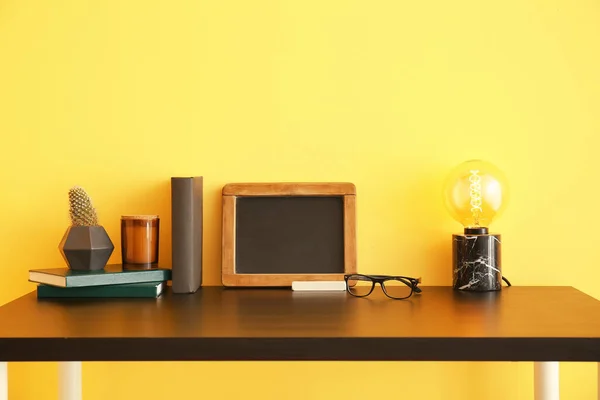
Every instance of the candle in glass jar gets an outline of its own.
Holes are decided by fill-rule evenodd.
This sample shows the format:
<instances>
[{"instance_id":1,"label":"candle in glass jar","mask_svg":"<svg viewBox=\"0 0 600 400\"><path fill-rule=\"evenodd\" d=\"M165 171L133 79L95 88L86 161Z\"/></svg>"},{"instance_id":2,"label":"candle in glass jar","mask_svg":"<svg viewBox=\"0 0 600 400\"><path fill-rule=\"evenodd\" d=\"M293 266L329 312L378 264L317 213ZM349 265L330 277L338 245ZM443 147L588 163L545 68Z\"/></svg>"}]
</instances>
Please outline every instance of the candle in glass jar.
<instances>
[{"instance_id":1,"label":"candle in glass jar","mask_svg":"<svg viewBox=\"0 0 600 400\"><path fill-rule=\"evenodd\" d=\"M159 234L159 217L156 215L131 215L131 216L121 216L121 235L122 261L124 265L145 265L149 266L158 264Z\"/></svg>"}]
</instances>

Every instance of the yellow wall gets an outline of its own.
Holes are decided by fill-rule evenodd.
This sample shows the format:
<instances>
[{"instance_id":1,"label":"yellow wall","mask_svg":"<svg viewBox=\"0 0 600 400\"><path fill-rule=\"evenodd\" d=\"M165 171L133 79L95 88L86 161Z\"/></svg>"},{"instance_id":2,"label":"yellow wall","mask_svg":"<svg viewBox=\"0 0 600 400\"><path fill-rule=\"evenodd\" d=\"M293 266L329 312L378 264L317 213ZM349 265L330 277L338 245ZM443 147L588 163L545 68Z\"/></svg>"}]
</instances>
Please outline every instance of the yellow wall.
<instances>
[{"instance_id":1,"label":"yellow wall","mask_svg":"<svg viewBox=\"0 0 600 400\"><path fill-rule=\"evenodd\" d=\"M119 215L129 213L159 213L169 230L169 177L177 175L205 175L205 284L219 284L220 187L231 181L352 181L357 185L359 269L363 272L398 273L423 276L424 285L450 285L450 234L461 228L444 211L440 195L442 180L451 167L467 158L482 157L499 165L511 180L512 203L494 227L504 235L504 272L516 285L572 285L600 299L598 239L600 185L600 3L594 0L422 1L296 1L290 0L220 1L66 1L4 0L0 2L0 305L35 289L26 279L28 268L64 265L56 247L68 223L66 196L69 187L78 183L88 190L110 235L117 240ZM489 399L529 399L532 395L532 364L410 363L213 363L85 363L83 380L85 400L143 398L201 393L213 396L279 399L329 398L358 399L416 396L420 398L481 399L478 390L490 391ZM56 399L56 363L10 364L10 399ZM561 395L571 399L595 399L595 364L562 364ZM170 243L162 237L161 262L170 263ZM350 380L385 383L380 390ZM117 248L111 261L120 260Z\"/></svg>"}]
</instances>

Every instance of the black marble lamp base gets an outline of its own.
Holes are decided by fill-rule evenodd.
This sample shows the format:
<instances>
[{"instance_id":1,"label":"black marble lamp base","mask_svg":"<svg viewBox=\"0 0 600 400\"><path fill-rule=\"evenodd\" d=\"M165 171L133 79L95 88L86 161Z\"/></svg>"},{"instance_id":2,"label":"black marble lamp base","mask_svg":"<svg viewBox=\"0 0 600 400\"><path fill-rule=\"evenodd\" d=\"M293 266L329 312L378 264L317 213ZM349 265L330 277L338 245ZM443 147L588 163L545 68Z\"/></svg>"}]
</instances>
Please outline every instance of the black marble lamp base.
<instances>
[{"instance_id":1,"label":"black marble lamp base","mask_svg":"<svg viewBox=\"0 0 600 400\"><path fill-rule=\"evenodd\" d=\"M453 285L454 289L465 291L494 291L501 290L502 277L501 268L501 236L492 234L472 234L466 233L462 235L457 234L453 235Z\"/></svg>"}]
</instances>

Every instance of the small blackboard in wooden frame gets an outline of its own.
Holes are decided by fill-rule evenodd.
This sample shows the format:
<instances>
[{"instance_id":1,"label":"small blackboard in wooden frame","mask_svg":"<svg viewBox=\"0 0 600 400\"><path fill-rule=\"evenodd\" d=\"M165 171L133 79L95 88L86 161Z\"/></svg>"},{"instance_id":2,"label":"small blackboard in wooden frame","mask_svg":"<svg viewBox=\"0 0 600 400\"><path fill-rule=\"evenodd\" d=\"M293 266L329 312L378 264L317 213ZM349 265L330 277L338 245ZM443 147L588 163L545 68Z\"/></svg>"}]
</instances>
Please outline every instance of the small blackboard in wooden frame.
<instances>
[{"instance_id":1,"label":"small blackboard in wooden frame","mask_svg":"<svg viewBox=\"0 0 600 400\"><path fill-rule=\"evenodd\" d=\"M224 286L243 287L291 286L293 281L343 280L343 274L356 273L356 189L353 183L232 183L224 186L222 192L222 282Z\"/></svg>"}]
</instances>

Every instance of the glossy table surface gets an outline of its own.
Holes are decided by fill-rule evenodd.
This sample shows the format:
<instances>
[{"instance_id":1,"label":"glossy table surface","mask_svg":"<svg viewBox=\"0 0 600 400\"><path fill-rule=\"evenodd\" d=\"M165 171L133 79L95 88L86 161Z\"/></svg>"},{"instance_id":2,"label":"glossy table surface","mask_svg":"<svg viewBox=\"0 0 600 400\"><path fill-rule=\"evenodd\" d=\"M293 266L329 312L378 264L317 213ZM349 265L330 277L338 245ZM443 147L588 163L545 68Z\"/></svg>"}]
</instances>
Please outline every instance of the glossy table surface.
<instances>
[{"instance_id":1,"label":"glossy table surface","mask_svg":"<svg viewBox=\"0 0 600 400\"><path fill-rule=\"evenodd\" d=\"M194 294L174 294L168 291L157 299L39 299L33 292L0 307L0 361L71 361L234 360L335 360L544 361L600 361L600 301L570 287L505 287L501 292L481 293L458 292L449 287L425 287L422 293L402 301L387 299L378 286L370 298L355 298L345 293L302 293L284 289L230 289L219 287L203 287Z\"/></svg>"}]
</instances>

